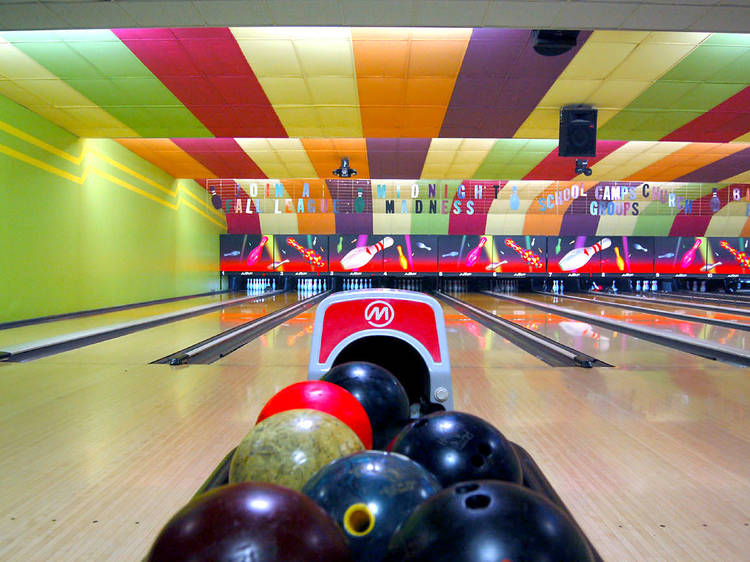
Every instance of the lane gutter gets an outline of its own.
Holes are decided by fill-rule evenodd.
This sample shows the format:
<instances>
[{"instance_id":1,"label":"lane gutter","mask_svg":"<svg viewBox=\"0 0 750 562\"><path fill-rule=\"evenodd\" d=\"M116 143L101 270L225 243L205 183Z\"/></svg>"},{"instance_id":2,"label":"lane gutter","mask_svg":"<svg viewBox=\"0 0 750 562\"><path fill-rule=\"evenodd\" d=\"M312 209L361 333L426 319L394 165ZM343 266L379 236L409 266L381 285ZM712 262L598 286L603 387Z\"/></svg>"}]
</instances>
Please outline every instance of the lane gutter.
<instances>
[{"instance_id":1,"label":"lane gutter","mask_svg":"<svg viewBox=\"0 0 750 562\"><path fill-rule=\"evenodd\" d=\"M561 298L599 304L618 308L681 320L714 325L738 330L750 331L750 325L727 320L694 316L675 312L671 312L618 302L610 299L627 298L608 295L600 295L596 293L589 293L597 296L594 298L588 298L571 295L555 295ZM659 304L663 301L649 301L654 304ZM731 309L724 309L724 312L731 313Z\"/></svg>"},{"instance_id":2,"label":"lane gutter","mask_svg":"<svg viewBox=\"0 0 750 562\"><path fill-rule=\"evenodd\" d=\"M197 364L210 364L230 354L259 336L289 319L309 309L331 293L330 289L264 316L235 327L159 359L151 362L151 364L167 364L174 365Z\"/></svg>"},{"instance_id":3,"label":"lane gutter","mask_svg":"<svg viewBox=\"0 0 750 562\"><path fill-rule=\"evenodd\" d=\"M666 331L653 328L645 328L607 319L600 316L576 311L563 307L539 302L532 300L486 291L480 292L500 299L507 300L530 306L565 317L583 321L609 329L624 333L665 346L713 360L722 361L743 366L750 366L750 353L740 349L715 342L709 342Z\"/></svg>"},{"instance_id":4,"label":"lane gutter","mask_svg":"<svg viewBox=\"0 0 750 562\"><path fill-rule=\"evenodd\" d=\"M93 329L69 333L40 340L15 345L7 346L0 350L0 361L17 362L25 362L75 349L111 339L145 329L200 315L210 311L283 293L283 291L276 291L263 294L237 298L215 303L193 307L179 311L161 314L126 322L114 324Z\"/></svg>"},{"instance_id":5,"label":"lane gutter","mask_svg":"<svg viewBox=\"0 0 750 562\"><path fill-rule=\"evenodd\" d=\"M440 291L435 291L435 296L474 320L491 329L517 346L551 366L570 366L586 368L599 367L611 367L613 366L597 358L565 345L506 319L502 318Z\"/></svg>"}]
</instances>

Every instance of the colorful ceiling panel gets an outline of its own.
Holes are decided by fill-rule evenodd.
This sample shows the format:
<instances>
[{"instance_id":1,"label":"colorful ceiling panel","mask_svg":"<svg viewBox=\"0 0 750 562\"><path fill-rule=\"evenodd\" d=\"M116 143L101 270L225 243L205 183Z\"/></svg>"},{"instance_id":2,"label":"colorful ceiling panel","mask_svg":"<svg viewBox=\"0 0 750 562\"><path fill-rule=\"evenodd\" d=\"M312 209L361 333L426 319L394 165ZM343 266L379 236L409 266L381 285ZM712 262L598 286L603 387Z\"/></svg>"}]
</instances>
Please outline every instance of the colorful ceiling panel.
<instances>
[{"instance_id":1,"label":"colorful ceiling panel","mask_svg":"<svg viewBox=\"0 0 750 562\"><path fill-rule=\"evenodd\" d=\"M574 180L573 159L556 156L560 106L585 102L598 108L599 153L589 160L597 180L629 179L711 181L743 181L748 171L745 150L750 142L750 34L625 31L581 31L576 48L560 56L544 57L535 53L530 30L479 28L418 28L226 27L0 32L0 93L79 136L118 138L122 144L179 177L330 178L345 155L362 178L521 179Z\"/></svg>"},{"instance_id":2,"label":"colorful ceiling panel","mask_svg":"<svg viewBox=\"0 0 750 562\"><path fill-rule=\"evenodd\" d=\"M340 167L342 155L350 157L350 166L358 171L356 178L410 179L415 178L434 180L466 179L513 180L554 180L736 182L746 183L750 174L750 143L700 143L641 141L597 141L597 158L588 158L592 176L575 175L573 158L558 157L556 140L536 139L412 139L398 138L236 139L194 138L190 139L118 139L120 143L176 177L199 178L332 178L334 169Z\"/></svg>"}]
</instances>

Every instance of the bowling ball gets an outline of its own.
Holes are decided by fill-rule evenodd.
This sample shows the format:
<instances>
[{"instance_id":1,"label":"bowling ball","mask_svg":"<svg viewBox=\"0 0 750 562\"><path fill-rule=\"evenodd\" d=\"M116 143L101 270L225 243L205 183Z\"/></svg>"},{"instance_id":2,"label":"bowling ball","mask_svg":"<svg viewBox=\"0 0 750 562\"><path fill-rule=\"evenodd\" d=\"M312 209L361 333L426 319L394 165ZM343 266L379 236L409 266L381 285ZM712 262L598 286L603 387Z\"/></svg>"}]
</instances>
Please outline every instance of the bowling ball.
<instances>
[{"instance_id":1,"label":"bowling ball","mask_svg":"<svg viewBox=\"0 0 750 562\"><path fill-rule=\"evenodd\" d=\"M341 386L352 394L363 406L371 423L373 435L373 449L384 449L397 433L410 421L410 407L407 392L397 378L384 368L369 362L347 362L334 367L323 376L321 380Z\"/></svg>"},{"instance_id":2,"label":"bowling ball","mask_svg":"<svg viewBox=\"0 0 750 562\"><path fill-rule=\"evenodd\" d=\"M351 393L339 386L325 381L314 380L296 383L286 387L274 395L263 407L256 422L257 423L277 413L293 409L314 409L330 414L344 422L355 431L366 448L372 448L372 431L370 421L363 407Z\"/></svg>"},{"instance_id":3,"label":"bowling ball","mask_svg":"<svg viewBox=\"0 0 750 562\"><path fill-rule=\"evenodd\" d=\"M174 561L178 560L232 562L243 560L258 562L278 561L282 562L319 560L324 561L350 561L351 557L343 533L328 515L305 495L293 490L268 483L252 482L223 486L210 491L196 498L174 515L159 534L147 557L148 562Z\"/></svg>"},{"instance_id":4,"label":"bowling ball","mask_svg":"<svg viewBox=\"0 0 750 562\"><path fill-rule=\"evenodd\" d=\"M436 476L444 487L463 481L481 479L494 479L522 483L522 474L520 462L509 441L494 426L474 415L453 411L445 411L430 414L410 423L397 435L389 446L389 450L403 454L419 463Z\"/></svg>"},{"instance_id":5,"label":"bowling ball","mask_svg":"<svg viewBox=\"0 0 750 562\"><path fill-rule=\"evenodd\" d=\"M582 562L593 561L593 557L585 538L567 515L543 496L516 484L491 480L482 480L461 483L442 490L419 505L391 539L385 560L389 562L444 562L548 561L571 561Z\"/></svg>"},{"instance_id":6,"label":"bowling ball","mask_svg":"<svg viewBox=\"0 0 750 562\"><path fill-rule=\"evenodd\" d=\"M275 414L259 423L247 434L235 451L230 466L229 479L231 483L246 481L270 482L298 490L319 470L334 459L362 450L363 446L356 434L343 422L331 415L316 410L296 409Z\"/></svg>"},{"instance_id":7,"label":"bowling ball","mask_svg":"<svg viewBox=\"0 0 750 562\"><path fill-rule=\"evenodd\" d=\"M418 464L402 455L377 451L366 451L335 460L320 471L303 487L302 491L325 510L343 529L354 559L358 561L380 562L385 554L389 539L413 510L427 498L442 488L435 477Z\"/></svg>"}]
</instances>

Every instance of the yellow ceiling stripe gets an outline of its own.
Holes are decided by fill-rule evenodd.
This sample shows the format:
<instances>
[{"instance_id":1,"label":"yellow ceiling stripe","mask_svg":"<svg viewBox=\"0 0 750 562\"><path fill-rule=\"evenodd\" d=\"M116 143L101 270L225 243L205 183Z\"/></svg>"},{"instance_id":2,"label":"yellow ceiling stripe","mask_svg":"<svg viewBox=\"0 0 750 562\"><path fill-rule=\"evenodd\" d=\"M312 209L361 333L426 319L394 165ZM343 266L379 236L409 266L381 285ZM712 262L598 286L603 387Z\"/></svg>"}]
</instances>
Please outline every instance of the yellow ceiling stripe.
<instances>
[{"instance_id":1,"label":"yellow ceiling stripe","mask_svg":"<svg viewBox=\"0 0 750 562\"><path fill-rule=\"evenodd\" d=\"M652 164L690 144L685 142L630 141L592 166L593 174L587 177L582 174L575 177L573 181L606 181L615 178L624 178L630 176Z\"/></svg>"},{"instance_id":2,"label":"yellow ceiling stripe","mask_svg":"<svg viewBox=\"0 0 750 562\"><path fill-rule=\"evenodd\" d=\"M362 128L350 29L346 28L296 28L274 27L270 28L230 28L244 54L290 137L362 137Z\"/></svg>"},{"instance_id":3,"label":"yellow ceiling stripe","mask_svg":"<svg viewBox=\"0 0 750 562\"><path fill-rule=\"evenodd\" d=\"M598 123L600 127L639 96L644 91L691 52L711 34L705 33L634 32L604 31L595 31L586 42L514 136L518 138L557 138L559 133L559 110L562 105L584 103L599 108Z\"/></svg>"},{"instance_id":4,"label":"yellow ceiling stripe","mask_svg":"<svg viewBox=\"0 0 750 562\"><path fill-rule=\"evenodd\" d=\"M296 138L283 138L275 139L255 138L251 139L243 138L235 138L236 142L261 169L268 178L309 178L316 177L316 172L300 140Z\"/></svg>"},{"instance_id":5,"label":"yellow ceiling stripe","mask_svg":"<svg viewBox=\"0 0 750 562\"><path fill-rule=\"evenodd\" d=\"M80 137L138 137L138 134L24 53L0 36L0 94L30 109L43 117Z\"/></svg>"},{"instance_id":6,"label":"yellow ceiling stripe","mask_svg":"<svg viewBox=\"0 0 750 562\"><path fill-rule=\"evenodd\" d=\"M426 179L442 178L447 179L462 179L471 178L482 163L495 143L495 139L432 139L422 171L421 178Z\"/></svg>"}]
</instances>

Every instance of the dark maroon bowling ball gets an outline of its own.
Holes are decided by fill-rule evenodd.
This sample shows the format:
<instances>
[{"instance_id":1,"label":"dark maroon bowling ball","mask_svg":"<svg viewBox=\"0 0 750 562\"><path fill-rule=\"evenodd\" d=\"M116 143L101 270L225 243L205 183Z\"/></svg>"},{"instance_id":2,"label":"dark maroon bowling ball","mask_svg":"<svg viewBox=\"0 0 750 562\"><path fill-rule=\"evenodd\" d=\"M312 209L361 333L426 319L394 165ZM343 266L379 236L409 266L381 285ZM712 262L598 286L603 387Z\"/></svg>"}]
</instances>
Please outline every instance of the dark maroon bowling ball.
<instances>
[{"instance_id":1,"label":"dark maroon bowling ball","mask_svg":"<svg viewBox=\"0 0 750 562\"><path fill-rule=\"evenodd\" d=\"M561 510L541 495L517 484L490 480L459 483L435 494L418 507L391 539L385 561L390 562L437 562L564 561L587 562L594 560L586 540L572 520Z\"/></svg>"},{"instance_id":2,"label":"dark maroon bowling ball","mask_svg":"<svg viewBox=\"0 0 750 562\"><path fill-rule=\"evenodd\" d=\"M175 514L159 534L148 555L147 561L209 561L225 562L243 560L258 562L352 561L343 533L325 512L304 494L278 485L256 482L226 485L210 491L196 498Z\"/></svg>"},{"instance_id":3,"label":"dark maroon bowling ball","mask_svg":"<svg viewBox=\"0 0 750 562\"><path fill-rule=\"evenodd\" d=\"M436 478L417 463L402 455L380 451L365 451L334 460L315 475L301 490L325 510L343 529L354 559L360 562L381 562L385 554L389 539L414 509L426 499L442 488Z\"/></svg>"},{"instance_id":4,"label":"dark maroon bowling ball","mask_svg":"<svg viewBox=\"0 0 750 562\"><path fill-rule=\"evenodd\" d=\"M367 412L373 432L373 449L384 449L393 438L408 422L410 418L409 400L405 389L396 377L384 368L369 362L347 362L334 367L323 376L322 380L341 386L355 396Z\"/></svg>"},{"instance_id":5,"label":"dark maroon bowling ball","mask_svg":"<svg viewBox=\"0 0 750 562\"><path fill-rule=\"evenodd\" d=\"M389 446L389 450L406 455L420 464L436 476L444 487L467 480L491 479L522 483L522 474L520 462L511 444L494 426L474 415L453 411L445 411L430 414L412 422L400 432Z\"/></svg>"}]
</instances>

